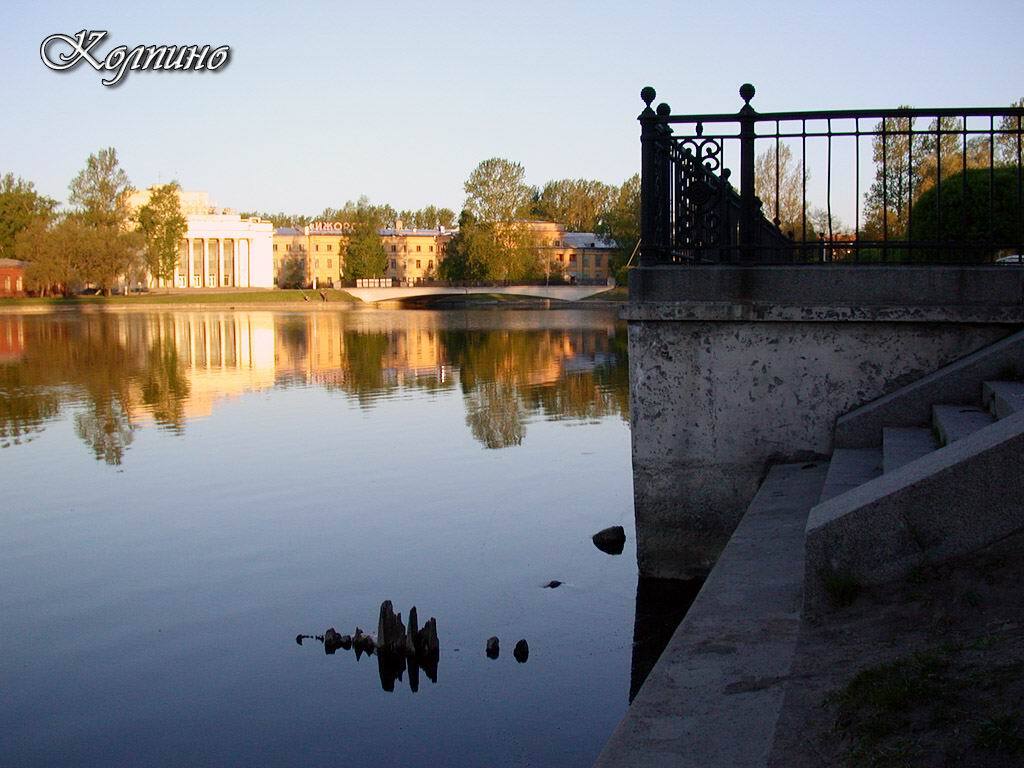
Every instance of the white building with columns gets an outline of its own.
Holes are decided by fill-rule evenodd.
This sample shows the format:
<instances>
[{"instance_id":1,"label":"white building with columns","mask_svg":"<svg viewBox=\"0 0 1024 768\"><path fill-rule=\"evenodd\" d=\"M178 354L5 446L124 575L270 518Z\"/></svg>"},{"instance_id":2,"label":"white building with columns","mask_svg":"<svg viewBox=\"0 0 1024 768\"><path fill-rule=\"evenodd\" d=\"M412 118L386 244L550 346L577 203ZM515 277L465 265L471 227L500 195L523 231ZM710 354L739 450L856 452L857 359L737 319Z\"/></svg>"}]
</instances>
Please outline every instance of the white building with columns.
<instances>
[{"instance_id":1,"label":"white building with columns","mask_svg":"<svg viewBox=\"0 0 1024 768\"><path fill-rule=\"evenodd\" d=\"M248 287L274 288L273 255L272 251L273 225L256 218L243 219L238 213L217 212L213 213L187 215L188 228L185 239L179 244L179 256L172 285L179 288Z\"/></svg>"},{"instance_id":2,"label":"white building with columns","mask_svg":"<svg viewBox=\"0 0 1024 768\"><path fill-rule=\"evenodd\" d=\"M179 243L178 259L173 280L149 278L152 287L201 288L248 287L274 288L273 241L273 225L256 218L244 218L234 211L212 206L207 192L178 190L180 208L187 221L186 237ZM151 193L149 189L136 191L129 198L128 205L134 211L148 202Z\"/></svg>"}]
</instances>

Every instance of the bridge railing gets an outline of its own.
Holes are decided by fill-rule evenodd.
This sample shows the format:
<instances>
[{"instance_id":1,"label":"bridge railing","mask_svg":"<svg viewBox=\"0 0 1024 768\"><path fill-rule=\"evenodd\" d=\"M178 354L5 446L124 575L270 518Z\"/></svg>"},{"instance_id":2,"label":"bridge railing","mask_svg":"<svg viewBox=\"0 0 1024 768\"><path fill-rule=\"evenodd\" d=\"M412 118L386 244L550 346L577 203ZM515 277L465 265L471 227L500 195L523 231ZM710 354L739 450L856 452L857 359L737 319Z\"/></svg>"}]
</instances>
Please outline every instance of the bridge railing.
<instances>
[{"instance_id":1,"label":"bridge railing","mask_svg":"<svg viewBox=\"0 0 1024 768\"><path fill-rule=\"evenodd\" d=\"M736 114L673 115L667 104L650 107L657 93L649 86L640 92L646 106L640 116L642 154L640 264L882 262L1021 263L1024 257L1024 107L844 110L759 113L750 105L756 90L748 83L739 89L744 104ZM734 179L729 166L739 167L739 180Z\"/></svg>"}]
</instances>

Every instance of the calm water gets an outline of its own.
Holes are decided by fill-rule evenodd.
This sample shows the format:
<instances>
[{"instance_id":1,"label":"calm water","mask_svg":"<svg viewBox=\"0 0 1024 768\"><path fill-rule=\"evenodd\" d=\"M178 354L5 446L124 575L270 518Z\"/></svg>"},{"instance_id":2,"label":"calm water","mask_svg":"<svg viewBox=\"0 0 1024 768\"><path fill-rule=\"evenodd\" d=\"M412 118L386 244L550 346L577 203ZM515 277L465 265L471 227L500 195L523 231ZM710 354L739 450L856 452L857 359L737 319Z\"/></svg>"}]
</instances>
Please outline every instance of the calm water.
<instances>
[{"instance_id":1,"label":"calm water","mask_svg":"<svg viewBox=\"0 0 1024 768\"><path fill-rule=\"evenodd\" d=\"M0 765L315 765L327 760L410 766L587 766L627 707L637 581L633 537L625 329L612 314L590 311L354 311L332 313L214 312L0 315L0 623ZM383 599L437 620L442 652L435 684L421 675L417 692L404 680L385 692L376 659L341 650L329 656L315 639L296 645L296 635L375 629ZM614 523L626 527L628 543L622 556L608 556L591 545L590 534ZM511 648L520 637L530 641L529 662L516 663ZM491 634L501 638L501 658L486 659L484 643Z\"/></svg>"}]
</instances>

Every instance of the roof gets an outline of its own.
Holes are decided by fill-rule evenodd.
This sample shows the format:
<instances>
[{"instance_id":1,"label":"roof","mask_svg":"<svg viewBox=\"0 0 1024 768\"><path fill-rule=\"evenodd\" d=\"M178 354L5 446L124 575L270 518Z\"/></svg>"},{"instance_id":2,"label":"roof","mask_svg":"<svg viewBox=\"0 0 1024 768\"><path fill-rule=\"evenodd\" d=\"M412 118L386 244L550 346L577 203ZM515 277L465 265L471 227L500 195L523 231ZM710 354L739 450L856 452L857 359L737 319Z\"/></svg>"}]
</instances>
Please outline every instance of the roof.
<instances>
[{"instance_id":1,"label":"roof","mask_svg":"<svg viewBox=\"0 0 1024 768\"><path fill-rule=\"evenodd\" d=\"M618 247L616 242L593 233L581 232L566 232L563 239L567 246L575 248L594 248L613 249Z\"/></svg>"},{"instance_id":2,"label":"roof","mask_svg":"<svg viewBox=\"0 0 1024 768\"><path fill-rule=\"evenodd\" d=\"M20 268L24 269L28 266L28 262L14 259L4 258L0 258L0 268Z\"/></svg>"},{"instance_id":3,"label":"roof","mask_svg":"<svg viewBox=\"0 0 1024 768\"><path fill-rule=\"evenodd\" d=\"M302 231L296 228L292 227L279 227L274 230L274 234L282 236L296 236L304 234Z\"/></svg>"},{"instance_id":4,"label":"roof","mask_svg":"<svg viewBox=\"0 0 1024 768\"><path fill-rule=\"evenodd\" d=\"M440 235L453 234L454 230L433 228L404 228L398 229L392 227L380 229L379 232L380 236L435 236Z\"/></svg>"}]
</instances>

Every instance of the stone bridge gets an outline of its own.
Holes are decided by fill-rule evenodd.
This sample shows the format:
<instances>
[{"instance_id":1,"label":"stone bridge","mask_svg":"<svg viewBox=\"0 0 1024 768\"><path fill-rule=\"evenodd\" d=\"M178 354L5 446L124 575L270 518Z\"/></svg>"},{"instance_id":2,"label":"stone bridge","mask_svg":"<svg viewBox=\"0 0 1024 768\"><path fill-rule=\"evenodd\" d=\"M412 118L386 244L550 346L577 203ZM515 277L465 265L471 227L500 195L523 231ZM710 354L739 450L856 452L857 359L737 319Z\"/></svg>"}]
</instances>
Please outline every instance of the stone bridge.
<instances>
[{"instance_id":1,"label":"stone bridge","mask_svg":"<svg viewBox=\"0 0 1024 768\"><path fill-rule=\"evenodd\" d=\"M444 287L413 286L409 287L359 288L344 288L346 292L365 302L370 303L424 296L443 295L498 294L527 297L553 299L563 301L579 301L612 289L606 285L574 285L564 286L521 285L516 286Z\"/></svg>"}]
</instances>

